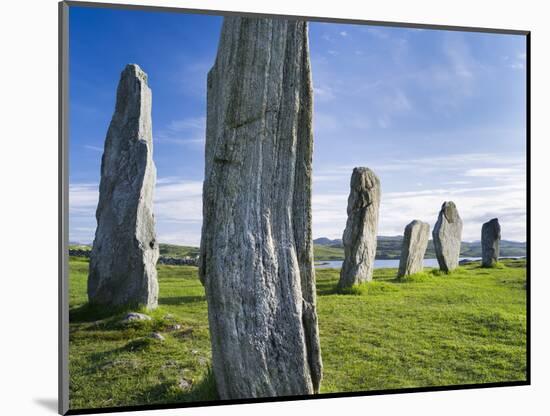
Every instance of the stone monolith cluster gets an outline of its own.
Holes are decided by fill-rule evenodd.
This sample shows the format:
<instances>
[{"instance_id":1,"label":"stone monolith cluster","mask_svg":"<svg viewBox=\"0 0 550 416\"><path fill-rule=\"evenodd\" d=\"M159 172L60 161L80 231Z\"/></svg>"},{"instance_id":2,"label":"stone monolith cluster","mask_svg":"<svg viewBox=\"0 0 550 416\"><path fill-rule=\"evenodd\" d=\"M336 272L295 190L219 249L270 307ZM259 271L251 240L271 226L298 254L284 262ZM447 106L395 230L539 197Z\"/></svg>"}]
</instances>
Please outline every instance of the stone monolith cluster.
<instances>
[{"instance_id":1,"label":"stone monolith cluster","mask_svg":"<svg viewBox=\"0 0 550 416\"><path fill-rule=\"evenodd\" d=\"M482 255L482 267L491 267L498 261L499 255L499 250L501 235L501 228L498 219L494 218L482 225L481 239Z\"/></svg>"},{"instance_id":2,"label":"stone monolith cluster","mask_svg":"<svg viewBox=\"0 0 550 416\"><path fill-rule=\"evenodd\" d=\"M102 159L98 206L96 211L97 227L90 259L88 285L88 295L90 303L112 306L129 305L140 305L150 309L157 307L158 289L156 266L159 250L155 235L155 222L153 212L153 194L156 178L156 171L152 156L153 152L151 115L151 91L147 83L147 75L136 64L128 64L123 71L118 85L115 110L106 137Z\"/></svg>"},{"instance_id":3,"label":"stone monolith cluster","mask_svg":"<svg viewBox=\"0 0 550 416\"><path fill-rule=\"evenodd\" d=\"M199 272L206 292L214 374L220 399L226 399L301 395L318 393L322 371L316 309L311 226L312 101L313 97L308 40L307 23L303 21L261 18L226 17L223 23L216 60L208 75L207 86L207 117L203 219Z\"/></svg>"},{"instance_id":4,"label":"stone monolith cluster","mask_svg":"<svg viewBox=\"0 0 550 416\"><path fill-rule=\"evenodd\" d=\"M403 277L423 271L423 262L429 239L429 234L430 226L426 223L418 220L414 220L405 227L398 273L398 277Z\"/></svg>"},{"instance_id":5,"label":"stone monolith cluster","mask_svg":"<svg viewBox=\"0 0 550 416\"><path fill-rule=\"evenodd\" d=\"M455 203L451 201L447 201L443 203L433 230L433 242L435 251L439 266L442 271L449 272L458 267L461 245L461 241L463 224L456 207Z\"/></svg>"},{"instance_id":6,"label":"stone monolith cluster","mask_svg":"<svg viewBox=\"0 0 550 416\"><path fill-rule=\"evenodd\" d=\"M344 260L341 271L338 287L343 288L350 287L356 284L372 280L377 243L377 233L381 192L379 179L373 171L365 167L356 167L353 171L350 183L350 193L348 198L347 213L348 217L345 230L343 234Z\"/></svg>"}]
</instances>

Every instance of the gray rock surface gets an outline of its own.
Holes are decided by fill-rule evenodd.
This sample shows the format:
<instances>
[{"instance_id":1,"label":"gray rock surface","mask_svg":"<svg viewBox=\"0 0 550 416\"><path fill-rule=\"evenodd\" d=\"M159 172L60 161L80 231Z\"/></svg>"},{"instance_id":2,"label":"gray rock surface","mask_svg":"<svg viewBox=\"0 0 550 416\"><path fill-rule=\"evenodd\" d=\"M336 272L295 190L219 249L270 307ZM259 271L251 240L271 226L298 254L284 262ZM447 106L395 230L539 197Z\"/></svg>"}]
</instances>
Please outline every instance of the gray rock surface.
<instances>
[{"instance_id":1,"label":"gray rock surface","mask_svg":"<svg viewBox=\"0 0 550 416\"><path fill-rule=\"evenodd\" d=\"M153 318L145 314L134 312L129 312L123 320L124 323L139 321L149 321Z\"/></svg>"},{"instance_id":2,"label":"gray rock surface","mask_svg":"<svg viewBox=\"0 0 550 416\"><path fill-rule=\"evenodd\" d=\"M156 171L152 157L151 91L147 84L147 76L137 65L131 64L126 66L121 75L117 91L116 106L107 134L101 166L101 177L99 193L99 201L96 212L97 228L90 258L88 285L88 296L91 303L114 306L125 305L141 305L147 308L157 307L158 289L156 266L159 250L155 235L155 222L153 214L153 192L156 179Z\"/></svg>"},{"instance_id":3,"label":"gray rock surface","mask_svg":"<svg viewBox=\"0 0 550 416\"><path fill-rule=\"evenodd\" d=\"M494 218L482 225L481 239L482 253L482 267L491 267L498 261L501 235L501 228L498 219Z\"/></svg>"},{"instance_id":4,"label":"gray rock surface","mask_svg":"<svg viewBox=\"0 0 550 416\"><path fill-rule=\"evenodd\" d=\"M456 268L458 265L460 253L463 224L455 204L451 201L447 201L443 203L436 223L433 230L433 240L434 248L440 269L443 271L448 272Z\"/></svg>"},{"instance_id":5,"label":"gray rock surface","mask_svg":"<svg viewBox=\"0 0 550 416\"><path fill-rule=\"evenodd\" d=\"M157 332L153 332L150 336L152 338L161 341L165 341L165 338L162 334Z\"/></svg>"},{"instance_id":6,"label":"gray rock surface","mask_svg":"<svg viewBox=\"0 0 550 416\"><path fill-rule=\"evenodd\" d=\"M414 220L405 227L399 266L398 277L403 277L423 271L423 262L429 239L429 234L430 226L426 223L418 220Z\"/></svg>"},{"instance_id":7,"label":"gray rock surface","mask_svg":"<svg viewBox=\"0 0 550 416\"><path fill-rule=\"evenodd\" d=\"M309 53L307 23L303 21L261 18L226 17L223 24L216 61L208 76L205 178L203 192L203 222L199 270L206 292L212 347L213 368L220 399L312 394L319 391L322 369L317 322L311 227L312 101L313 97Z\"/></svg>"},{"instance_id":8,"label":"gray rock surface","mask_svg":"<svg viewBox=\"0 0 550 416\"><path fill-rule=\"evenodd\" d=\"M376 252L379 209L381 194L380 183L379 179L372 170L364 167L356 167L353 171L350 183L350 193L348 198L347 213L348 217L345 230L343 234L344 258L338 285L340 288L349 287L353 285L372 280Z\"/></svg>"}]
</instances>

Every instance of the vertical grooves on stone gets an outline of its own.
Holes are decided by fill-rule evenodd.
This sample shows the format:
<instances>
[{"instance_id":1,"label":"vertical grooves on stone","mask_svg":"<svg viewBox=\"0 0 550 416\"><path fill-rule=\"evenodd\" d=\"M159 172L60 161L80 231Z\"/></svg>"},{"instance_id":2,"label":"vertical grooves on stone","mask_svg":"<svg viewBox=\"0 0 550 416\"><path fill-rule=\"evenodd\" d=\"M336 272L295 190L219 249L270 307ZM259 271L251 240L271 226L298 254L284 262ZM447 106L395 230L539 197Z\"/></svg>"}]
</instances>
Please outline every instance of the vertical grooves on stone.
<instances>
[{"instance_id":1,"label":"vertical grooves on stone","mask_svg":"<svg viewBox=\"0 0 550 416\"><path fill-rule=\"evenodd\" d=\"M380 202L380 181L373 171L364 167L355 167L350 180L350 191L347 208L348 217L343 235L343 241L345 256L340 275L338 286L341 288L350 287L356 284L372 280L377 241L378 214Z\"/></svg>"},{"instance_id":2,"label":"vertical grooves on stone","mask_svg":"<svg viewBox=\"0 0 550 416\"><path fill-rule=\"evenodd\" d=\"M214 371L221 398L262 397L313 393L319 389L311 370L315 348L316 320L306 319L303 299L313 300L309 315L315 317L314 295L302 281L314 278L312 270L310 201L311 127L301 114L311 112L311 85L301 85L308 77L307 44L303 47L305 23L271 19L229 18L224 20L216 62L208 77L208 111L200 275L207 293Z\"/></svg>"},{"instance_id":3,"label":"vertical grooves on stone","mask_svg":"<svg viewBox=\"0 0 550 416\"><path fill-rule=\"evenodd\" d=\"M153 191L156 175L156 171L152 158L151 94L147 84L147 75L136 65L130 64L123 70L117 89L115 109L107 134L101 166L100 196L96 212L97 226L90 262L90 271L88 281L88 294L90 302L114 306L129 304L137 304L152 308L157 306L158 288L155 265L158 258L158 245L155 239L155 223L152 209Z\"/></svg>"}]
</instances>

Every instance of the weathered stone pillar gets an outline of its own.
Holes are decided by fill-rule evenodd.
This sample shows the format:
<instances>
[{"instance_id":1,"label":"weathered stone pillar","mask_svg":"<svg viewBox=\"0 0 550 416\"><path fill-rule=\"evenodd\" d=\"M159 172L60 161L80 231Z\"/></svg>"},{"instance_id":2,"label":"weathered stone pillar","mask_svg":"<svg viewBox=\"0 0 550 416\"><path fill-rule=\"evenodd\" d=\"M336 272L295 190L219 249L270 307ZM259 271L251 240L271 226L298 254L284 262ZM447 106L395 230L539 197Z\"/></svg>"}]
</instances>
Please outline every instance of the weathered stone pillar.
<instances>
[{"instance_id":1,"label":"weathered stone pillar","mask_svg":"<svg viewBox=\"0 0 550 416\"><path fill-rule=\"evenodd\" d=\"M200 276L206 291L212 347L213 367L219 395L223 399L312 394L319 391L322 370L317 323L311 225L312 87L306 22L277 19L226 17L223 24L216 61L208 76L206 151L200 266Z\"/></svg>"},{"instance_id":2,"label":"weathered stone pillar","mask_svg":"<svg viewBox=\"0 0 550 416\"><path fill-rule=\"evenodd\" d=\"M482 257L482 267L491 267L498 261L499 255L499 250L501 235L501 228L498 219L495 218L483 224L481 235Z\"/></svg>"},{"instance_id":3,"label":"weathered stone pillar","mask_svg":"<svg viewBox=\"0 0 550 416\"><path fill-rule=\"evenodd\" d=\"M348 218L343 236L343 242L345 254L345 258L342 268L338 285L340 288L349 287L356 284L372 280L377 243L377 237L380 197L380 181L373 171L364 167L356 167L353 171L350 183L350 191L347 209Z\"/></svg>"},{"instance_id":4,"label":"weathered stone pillar","mask_svg":"<svg viewBox=\"0 0 550 416\"><path fill-rule=\"evenodd\" d=\"M401 253L398 273L398 277L403 277L423 271L423 262L429 239L429 232L430 226L426 223L418 220L414 220L407 225L405 229Z\"/></svg>"},{"instance_id":5,"label":"weathered stone pillar","mask_svg":"<svg viewBox=\"0 0 550 416\"><path fill-rule=\"evenodd\" d=\"M153 212L153 194L156 178L156 171L152 157L151 91L147 84L147 76L136 64L129 64L123 71L118 85L115 111L108 130L102 159L99 198L96 214L97 227L90 259L88 283L88 296L91 303L113 306L126 305L141 305L151 309L157 307L158 289L156 267L159 251L155 236L155 222Z\"/></svg>"},{"instance_id":6,"label":"weathered stone pillar","mask_svg":"<svg viewBox=\"0 0 550 416\"><path fill-rule=\"evenodd\" d=\"M433 240L436 256L441 270L447 272L451 271L458 267L461 245L461 241L463 224L455 204L451 201L443 203L442 207L439 213L438 219L433 230Z\"/></svg>"}]
</instances>

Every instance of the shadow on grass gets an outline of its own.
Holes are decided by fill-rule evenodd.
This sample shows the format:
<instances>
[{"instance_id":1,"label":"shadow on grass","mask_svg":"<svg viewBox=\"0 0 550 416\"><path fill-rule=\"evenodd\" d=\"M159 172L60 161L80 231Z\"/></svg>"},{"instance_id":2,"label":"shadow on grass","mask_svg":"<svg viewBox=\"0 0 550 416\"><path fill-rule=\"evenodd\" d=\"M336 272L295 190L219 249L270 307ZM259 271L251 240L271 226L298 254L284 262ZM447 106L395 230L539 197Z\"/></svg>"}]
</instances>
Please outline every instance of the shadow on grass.
<instances>
[{"instance_id":1,"label":"shadow on grass","mask_svg":"<svg viewBox=\"0 0 550 416\"><path fill-rule=\"evenodd\" d=\"M147 337L142 337L130 341L121 347L105 351L97 352L90 354L90 362L94 364L87 369L87 374L93 374L104 371L106 369L115 365L121 364L124 360L131 361L131 359L126 356L126 358L121 358L120 354L127 353L135 353L148 350L152 347L161 343L161 341Z\"/></svg>"},{"instance_id":2,"label":"shadow on grass","mask_svg":"<svg viewBox=\"0 0 550 416\"><path fill-rule=\"evenodd\" d=\"M207 298L203 295L197 295L193 296L187 296L167 297L163 297L159 298L159 305L175 305L192 303L201 302L205 302Z\"/></svg>"},{"instance_id":3,"label":"shadow on grass","mask_svg":"<svg viewBox=\"0 0 550 416\"><path fill-rule=\"evenodd\" d=\"M184 389L176 382L166 382L158 384L147 390L140 395L140 400L149 404L154 403L160 404L163 403L176 403L187 402L208 401L219 400L213 370L209 367L202 379L197 382L193 382L190 388Z\"/></svg>"},{"instance_id":4,"label":"shadow on grass","mask_svg":"<svg viewBox=\"0 0 550 416\"><path fill-rule=\"evenodd\" d=\"M77 323L92 322L101 320L132 311L136 311L140 307L123 306L115 308L94 304L87 303L77 307L70 308L69 313L69 321L72 323Z\"/></svg>"}]
</instances>

